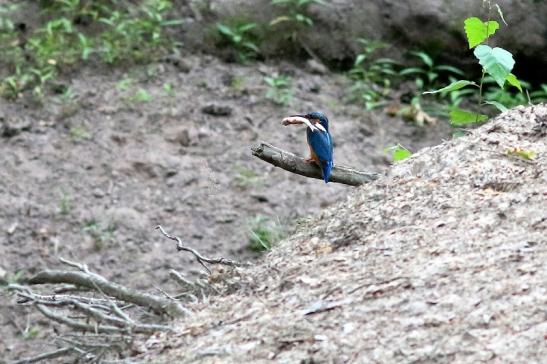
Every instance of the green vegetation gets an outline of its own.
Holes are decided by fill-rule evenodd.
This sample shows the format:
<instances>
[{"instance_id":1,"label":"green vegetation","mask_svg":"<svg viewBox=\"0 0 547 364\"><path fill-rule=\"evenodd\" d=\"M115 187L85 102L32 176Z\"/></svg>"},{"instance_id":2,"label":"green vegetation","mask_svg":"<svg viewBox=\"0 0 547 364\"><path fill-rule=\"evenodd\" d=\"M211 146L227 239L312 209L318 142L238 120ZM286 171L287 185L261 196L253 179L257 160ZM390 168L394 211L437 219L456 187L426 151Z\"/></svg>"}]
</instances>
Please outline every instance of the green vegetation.
<instances>
[{"instance_id":1,"label":"green vegetation","mask_svg":"<svg viewBox=\"0 0 547 364\"><path fill-rule=\"evenodd\" d=\"M260 51L257 45L257 37L250 32L257 27L257 24L252 22L243 22L231 26L219 23L217 25L217 30L228 42L230 46L234 47L239 61L243 63L247 62L249 59L254 58L259 55Z\"/></svg>"},{"instance_id":2,"label":"green vegetation","mask_svg":"<svg viewBox=\"0 0 547 364\"><path fill-rule=\"evenodd\" d=\"M5 280L1 279L0 280L0 284L5 285L23 283L21 282L25 281L25 277L26 271L24 270L19 270L14 273L10 273L8 272L5 277Z\"/></svg>"},{"instance_id":3,"label":"green vegetation","mask_svg":"<svg viewBox=\"0 0 547 364\"><path fill-rule=\"evenodd\" d=\"M271 249L273 245L279 241L284 237L285 233L279 221L274 221L267 217L260 215L251 220L249 230L250 234L249 241L249 249L258 252L266 251Z\"/></svg>"},{"instance_id":4,"label":"green vegetation","mask_svg":"<svg viewBox=\"0 0 547 364\"><path fill-rule=\"evenodd\" d=\"M408 105L401 108L396 113L421 125L436 120L434 116L449 115L452 126L462 126L488 120L488 115L481 111L486 104L500 111L519 105L547 101L547 85L541 85L539 89L528 93L523 91L532 87L529 83L519 80L511 73L514 63L512 55L502 48L492 48L487 44L489 40L500 28L500 23L490 19L492 4L485 2L489 13L487 22L474 17L465 20L464 27L470 49L474 49L474 54L482 68L482 76L478 82L460 79L465 74L461 69L447 64L438 64L431 55L423 51L408 52L410 59L402 65L389 58L379 56L381 50L389 47L389 44L365 39L357 39L363 48L355 59L353 67L349 72L349 77L353 82L350 92L349 101L358 102L367 110L383 106L391 102L402 101ZM414 86L410 93L404 94L400 100L394 100L395 89L404 84L408 86L408 81L413 81ZM505 23L500 7L494 5L501 20ZM423 94L435 95L435 98L422 98ZM477 110L469 109L473 103L477 104ZM440 82L449 82L448 86L442 87Z\"/></svg>"},{"instance_id":5,"label":"green vegetation","mask_svg":"<svg viewBox=\"0 0 547 364\"><path fill-rule=\"evenodd\" d=\"M353 66L349 73L350 78L355 82L350 91L352 101L361 101L366 109L369 110L384 105L391 91L392 84L394 79L398 74L395 68L397 64L395 61L389 58L375 58L374 55L380 49L389 47L387 43L373 41L361 38L357 40L362 46L362 50L357 56Z\"/></svg>"},{"instance_id":6,"label":"green vegetation","mask_svg":"<svg viewBox=\"0 0 547 364\"><path fill-rule=\"evenodd\" d=\"M246 87L246 78L243 76L234 76L230 82L230 86L234 92L240 93L244 91Z\"/></svg>"},{"instance_id":7,"label":"green vegetation","mask_svg":"<svg viewBox=\"0 0 547 364\"><path fill-rule=\"evenodd\" d=\"M266 98L270 99L275 103L281 105L287 106L292 99L293 94L291 89L292 83L292 78L288 76L284 75L279 75L275 75L269 76L264 77L264 81L268 87L266 94Z\"/></svg>"},{"instance_id":8,"label":"green vegetation","mask_svg":"<svg viewBox=\"0 0 547 364\"><path fill-rule=\"evenodd\" d=\"M298 38L298 33L307 27L312 27L314 24L313 18L309 15L308 7L313 4L325 5L326 3L322 0L272 0L270 4L283 9L283 15L277 17L270 22L270 26L274 27L287 33L289 38L294 42L296 42Z\"/></svg>"},{"instance_id":9,"label":"green vegetation","mask_svg":"<svg viewBox=\"0 0 547 364\"><path fill-rule=\"evenodd\" d=\"M547 84L541 84L539 90L534 91L530 93L530 97L533 102L536 103L543 102L547 102Z\"/></svg>"},{"instance_id":10,"label":"green vegetation","mask_svg":"<svg viewBox=\"0 0 547 364\"><path fill-rule=\"evenodd\" d=\"M22 335L25 340L32 340L36 338L40 332L39 328L36 326L27 326L23 332L22 330Z\"/></svg>"},{"instance_id":11,"label":"green vegetation","mask_svg":"<svg viewBox=\"0 0 547 364\"><path fill-rule=\"evenodd\" d=\"M153 100L153 98L147 90L141 88L127 98L127 101L132 104L136 104L149 102Z\"/></svg>"},{"instance_id":12,"label":"green vegetation","mask_svg":"<svg viewBox=\"0 0 547 364\"><path fill-rule=\"evenodd\" d=\"M63 192L62 191L61 196L59 203L59 211L61 215L65 216L69 215L72 210L72 201L70 197L70 196Z\"/></svg>"},{"instance_id":13,"label":"green vegetation","mask_svg":"<svg viewBox=\"0 0 547 364\"><path fill-rule=\"evenodd\" d=\"M135 2L130 5L113 0L92 1L88 0L56 0L40 2L39 5L43 13L43 22L35 28L28 31L29 37L22 37L10 18L20 10L17 4L0 6L0 46L4 53L0 61L5 71L0 73L0 94L11 99L19 98L28 92L41 102L49 83L78 64L94 61L115 64L126 62L140 63L153 61L167 52L174 52L179 45L171 39L165 31L167 27L181 25L181 21L166 19L171 6L171 0L150 0Z\"/></svg>"},{"instance_id":14,"label":"green vegetation","mask_svg":"<svg viewBox=\"0 0 547 364\"><path fill-rule=\"evenodd\" d=\"M429 87L435 87L438 80L443 73L445 76L452 75L464 76L464 72L456 67L448 65L437 65L431 56L422 51L414 51L409 53L410 55L419 59L421 63L421 65L405 68L400 71L399 75L404 77L411 75L415 76L415 82L418 90L422 90Z\"/></svg>"},{"instance_id":15,"label":"green vegetation","mask_svg":"<svg viewBox=\"0 0 547 364\"><path fill-rule=\"evenodd\" d=\"M520 148L509 148L506 152L507 155L517 157L526 160L532 160L536 158L537 157L537 153L533 151L529 150L524 150Z\"/></svg>"},{"instance_id":16,"label":"green vegetation","mask_svg":"<svg viewBox=\"0 0 547 364\"><path fill-rule=\"evenodd\" d=\"M411 156L413 154L408 149L404 147L400 144L398 144L391 147L386 148L385 152L390 154L394 163L405 159Z\"/></svg>"},{"instance_id":17,"label":"green vegetation","mask_svg":"<svg viewBox=\"0 0 547 364\"><path fill-rule=\"evenodd\" d=\"M515 62L511 53L504 49L499 47L493 48L487 44L490 37L494 35L500 26L498 22L490 20L491 5L488 1L488 20L485 22L475 17L467 18L464 23L465 31L470 49L475 49L474 54L482 68L482 75L479 83L467 80L455 80L449 85L437 90L425 92L425 94L450 93L470 86L478 88L478 100L477 111L467 110L454 106L450 112L450 118L452 125L459 126L477 123L487 120L488 116L481 113L483 105L491 105L502 112L506 110L508 105L504 105L501 101L507 101L506 99L508 94L492 94L492 92L485 92L485 86L488 80L485 76L489 75L493 81L503 91L506 83L516 88L522 93L522 85L515 75L511 73L514 66ZM502 12L498 5L497 8L501 19L504 21ZM494 98L488 99L489 96ZM511 101L515 99L514 96Z\"/></svg>"},{"instance_id":18,"label":"green vegetation","mask_svg":"<svg viewBox=\"0 0 547 364\"><path fill-rule=\"evenodd\" d=\"M71 127L69 133L72 140L77 143L85 140L89 140L93 137L92 136L88 128L83 125L79 125Z\"/></svg>"},{"instance_id":19,"label":"green vegetation","mask_svg":"<svg viewBox=\"0 0 547 364\"><path fill-rule=\"evenodd\" d=\"M84 222L83 231L90 235L93 239L94 244L93 247L95 250L99 251L103 249L105 245L113 239L113 234L116 229L113 225L104 226L99 223L96 219L91 219Z\"/></svg>"},{"instance_id":20,"label":"green vegetation","mask_svg":"<svg viewBox=\"0 0 547 364\"><path fill-rule=\"evenodd\" d=\"M252 170L243 166L236 166L234 169L237 174L236 175L235 179L237 186L243 189L248 189L254 187L259 187L263 185L264 181L264 177Z\"/></svg>"}]
</instances>

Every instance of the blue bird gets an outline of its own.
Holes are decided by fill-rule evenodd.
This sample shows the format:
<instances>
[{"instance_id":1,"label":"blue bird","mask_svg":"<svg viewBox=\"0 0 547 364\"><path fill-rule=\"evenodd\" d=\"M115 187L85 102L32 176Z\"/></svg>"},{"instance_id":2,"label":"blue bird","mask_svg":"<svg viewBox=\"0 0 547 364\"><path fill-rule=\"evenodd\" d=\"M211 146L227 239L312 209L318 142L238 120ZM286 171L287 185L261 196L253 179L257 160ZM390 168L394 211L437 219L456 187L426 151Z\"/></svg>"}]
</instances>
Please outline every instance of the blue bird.
<instances>
[{"instance_id":1,"label":"blue bird","mask_svg":"<svg viewBox=\"0 0 547 364\"><path fill-rule=\"evenodd\" d=\"M312 161L318 164L321 169L323 180L328 183L334 163L333 162L333 144L332 137L329 131L329 123L328 119L323 113L315 111L304 115L294 115L283 119L283 125L298 124L307 124L307 140L310 150L311 155L308 161Z\"/></svg>"}]
</instances>

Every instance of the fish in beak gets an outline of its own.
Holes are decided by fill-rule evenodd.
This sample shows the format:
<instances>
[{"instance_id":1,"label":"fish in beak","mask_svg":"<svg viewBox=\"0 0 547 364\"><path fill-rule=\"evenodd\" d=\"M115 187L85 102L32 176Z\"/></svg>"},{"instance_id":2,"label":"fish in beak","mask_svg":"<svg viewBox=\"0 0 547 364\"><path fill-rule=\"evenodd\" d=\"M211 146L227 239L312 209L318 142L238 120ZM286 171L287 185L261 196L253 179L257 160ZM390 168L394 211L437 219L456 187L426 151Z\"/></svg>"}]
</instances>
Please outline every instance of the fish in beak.
<instances>
[{"instance_id":1,"label":"fish in beak","mask_svg":"<svg viewBox=\"0 0 547 364\"><path fill-rule=\"evenodd\" d=\"M282 125L287 126L287 125L296 124L304 124L306 125L314 132L318 130L321 131L326 132L325 128L317 121L312 122L304 115L293 115L288 117L287 117L282 120Z\"/></svg>"}]
</instances>

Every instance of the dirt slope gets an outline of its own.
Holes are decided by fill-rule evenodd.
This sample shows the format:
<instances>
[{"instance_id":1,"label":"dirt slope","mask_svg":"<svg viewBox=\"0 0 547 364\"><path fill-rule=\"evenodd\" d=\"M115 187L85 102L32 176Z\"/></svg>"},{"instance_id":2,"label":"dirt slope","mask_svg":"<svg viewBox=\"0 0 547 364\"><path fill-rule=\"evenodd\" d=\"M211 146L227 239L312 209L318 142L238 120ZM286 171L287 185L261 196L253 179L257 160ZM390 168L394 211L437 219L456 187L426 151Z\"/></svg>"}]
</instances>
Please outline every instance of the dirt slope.
<instances>
[{"instance_id":1,"label":"dirt slope","mask_svg":"<svg viewBox=\"0 0 547 364\"><path fill-rule=\"evenodd\" d=\"M239 288L231 295L215 297L194 307L195 315L179 323L180 334L154 338L145 343L150 351L142 360L157 363L221 362L340 363L541 363L547 358L547 266L547 107L513 109L467 136L422 151L393 169L391 175L354 193L345 201L315 217L306 227L276 248L258 266L220 275L225 283ZM512 147L535 152L537 157L529 161L511 154Z\"/></svg>"},{"instance_id":2,"label":"dirt slope","mask_svg":"<svg viewBox=\"0 0 547 364\"><path fill-rule=\"evenodd\" d=\"M62 82L72 89L73 98L48 99L42 108L0 99L0 283L31 275L43 269L59 267L58 256L83 262L109 279L158 294L157 286L170 292L177 288L166 275L170 267L192 276L203 272L188 255L175 253L174 246L153 229L159 223L204 254L246 260L254 257L247 249L250 222L258 216L267 216L289 231L297 220L343 199L354 188L299 177L275 168L251 156L249 146L262 139L299 154L307 153L304 128L282 128L279 121L286 115L319 109L329 114L336 145L335 162L377 172L385 170L389 162L383 148L399 142L413 150L436 144L450 133L444 122L423 128L377 113L365 113L359 106L343 103L350 84L342 74L312 74L301 67L287 63L238 65L224 63L213 57L185 55L177 64L161 63L130 69L82 69ZM10 359L51 350L52 327L37 316L26 316L33 310L16 305L15 300L0 289L0 352L7 352ZM265 98L266 88L262 77L276 73L291 74L293 98L288 106L277 105ZM33 340L22 340L24 328L34 329L39 335Z\"/></svg>"}]
</instances>

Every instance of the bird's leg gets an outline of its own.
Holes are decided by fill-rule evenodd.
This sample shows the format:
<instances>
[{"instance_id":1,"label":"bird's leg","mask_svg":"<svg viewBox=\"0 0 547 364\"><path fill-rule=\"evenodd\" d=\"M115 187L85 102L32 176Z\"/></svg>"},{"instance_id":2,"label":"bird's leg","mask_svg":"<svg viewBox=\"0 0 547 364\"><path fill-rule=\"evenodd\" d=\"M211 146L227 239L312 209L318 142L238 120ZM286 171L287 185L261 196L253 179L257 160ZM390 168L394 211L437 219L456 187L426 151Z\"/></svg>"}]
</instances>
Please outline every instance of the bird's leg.
<instances>
[{"instance_id":1,"label":"bird's leg","mask_svg":"<svg viewBox=\"0 0 547 364\"><path fill-rule=\"evenodd\" d=\"M310 157L305 159L306 162L311 163L317 164L319 161L318 157L317 156L313 150L312 150L311 146L309 146L310 150Z\"/></svg>"}]
</instances>

